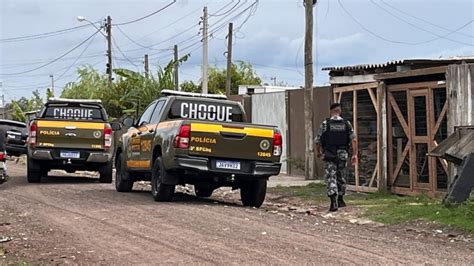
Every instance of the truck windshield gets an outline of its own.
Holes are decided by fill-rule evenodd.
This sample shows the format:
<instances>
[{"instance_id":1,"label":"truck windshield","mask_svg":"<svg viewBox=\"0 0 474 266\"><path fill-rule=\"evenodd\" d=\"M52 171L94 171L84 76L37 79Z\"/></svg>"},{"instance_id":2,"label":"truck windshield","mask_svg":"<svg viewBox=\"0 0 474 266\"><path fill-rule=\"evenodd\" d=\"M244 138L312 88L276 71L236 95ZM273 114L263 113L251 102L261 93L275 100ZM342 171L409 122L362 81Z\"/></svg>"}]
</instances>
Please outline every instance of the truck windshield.
<instances>
[{"instance_id":1,"label":"truck windshield","mask_svg":"<svg viewBox=\"0 0 474 266\"><path fill-rule=\"evenodd\" d=\"M170 119L184 119L205 120L227 122L244 122L243 113L239 105L235 104L213 102L194 100L175 100L172 105L168 117Z\"/></svg>"},{"instance_id":2,"label":"truck windshield","mask_svg":"<svg viewBox=\"0 0 474 266\"><path fill-rule=\"evenodd\" d=\"M74 120L97 121L104 121L104 120L100 106L84 105L79 105L57 104L51 104L46 107L43 117L48 119L69 120Z\"/></svg>"}]
</instances>

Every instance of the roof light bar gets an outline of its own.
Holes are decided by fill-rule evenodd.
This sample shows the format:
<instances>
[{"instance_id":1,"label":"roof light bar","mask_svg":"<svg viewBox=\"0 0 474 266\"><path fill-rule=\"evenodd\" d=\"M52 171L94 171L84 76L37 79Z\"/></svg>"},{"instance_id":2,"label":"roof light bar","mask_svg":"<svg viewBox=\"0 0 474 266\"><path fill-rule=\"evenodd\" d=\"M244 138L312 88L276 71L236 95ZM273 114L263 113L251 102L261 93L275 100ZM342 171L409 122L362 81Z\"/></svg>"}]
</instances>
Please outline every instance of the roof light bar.
<instances>
[{"instance_id":1,"label":"roof light bar","mask_svg":"<svg viewBox=\"0 0 474 266\"><path fill-rule=\"evenodd\" d=\"M228 98L224 95L214 94L207 94L195 93L185 92L170 90L162 90L161 93L162 96L178 96L197 97L203 98L220 99L226 99Z\"/></svg>"}]
</instances>

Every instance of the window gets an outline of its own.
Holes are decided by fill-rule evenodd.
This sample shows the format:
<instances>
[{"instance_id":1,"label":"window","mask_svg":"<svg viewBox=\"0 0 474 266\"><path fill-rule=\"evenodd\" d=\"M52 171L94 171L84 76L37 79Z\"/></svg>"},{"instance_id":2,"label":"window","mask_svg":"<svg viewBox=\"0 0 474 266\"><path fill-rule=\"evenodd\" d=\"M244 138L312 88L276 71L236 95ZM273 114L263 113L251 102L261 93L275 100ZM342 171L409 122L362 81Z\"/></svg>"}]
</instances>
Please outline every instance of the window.
<instances>
[{"instance_id":1,"label":"window","mask_svg":"<svg viewBox=\"0 0 474 266\"><path fill-rule=\"evenodd\" d=\"M87 105L79 104L81 105L67 104L51 104L46 107L45 113L42 117L50 119L67 120L86 120L101 121L105 120L103 117L100 107L91 105Z\"/></svg>"},{"instance_id":2,"label":"window","mask_svg":"<svg viewBox=\"0 0 474 266\"><path fill-rule=\"evenodd\" d=\"M141 117L140 118L139 123L138 121L138 126L142 126L143 123L149 123L151 115L155 107L156 103L157 102L154 102L148 106L145 110Z\"/></svg>"},{"instance_id":3,"label":"window","mask_svg":"<svg viewBox=\"0 0 474 266\"><path fill-rule=\"evenodd\" d=\"M162 109L163 109L165 102L166 101L162 100L157 102L156 107L151 117L150 124L157 124L159 122Z\"/></svg>"},{"instance_id":4,"label":"window","mask_svg":"<svg viewBox=\"0 0 474 266\"><path fill-rule=\"evenodd\" d=\"M196 100L175 100L172 105L168 115L168 119L184 119L207 120L213 121L232 122L243 122L243 111L239 105L227 102L210 101Z\"/></svg>"}]
</instances>

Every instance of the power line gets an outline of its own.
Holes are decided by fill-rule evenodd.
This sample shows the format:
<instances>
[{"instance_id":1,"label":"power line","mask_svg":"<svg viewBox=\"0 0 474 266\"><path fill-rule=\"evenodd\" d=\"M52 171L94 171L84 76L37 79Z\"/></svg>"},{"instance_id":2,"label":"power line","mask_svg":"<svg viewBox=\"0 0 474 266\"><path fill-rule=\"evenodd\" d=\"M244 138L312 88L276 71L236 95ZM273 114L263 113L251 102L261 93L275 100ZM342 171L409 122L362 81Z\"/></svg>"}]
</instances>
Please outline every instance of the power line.
<instances>
[{"instance_id":1,"label":"power line","mask_svg":"<svg viewBox=\"0 0 474 266\"><path fill-rule=\"evenodd\" d=\"M137 19L126 22L114 24L112 24L113 26L126 25L134 23L142 20L152 16L166 9L172 5L176 3L177 0L173 0L172 2L161 8L145 16L138 18Z\"/></svg>"},{"instance_id":2,"label":"power line","mask_svg":"<svg viewBox=\"0 0 474 266\"><path fill-rule=\"evenodd\" d=\"M380 0L382 3L399 12L414 19L421 21L430 25L444 30L449 32L453 32L453 30L445 27L444 26L433 23L425 19L415 16L388 3L383 0ZM472 38L474 38L474 36L460 32L456 32L457 34Z\"/></svg>"},{"instance_id":3,"label":"power line","mask_svg":"<svg viewBox=\"0 0 474 266\"><path fill-rule=\"evenodd\" d=\"M96 35L97 34L99 33L100 29L99 29L87 38L60 56L42 65L29 70L19 72L11 73L1 73L0 75L6 76L9 75L18 75L28 73L37 70L54 63L72 52L81 46Z\"/></svg>"},{"instance_id":4,"label":"power line","mask_svg":"<svg viewBox=\"0 0 474 266\"><path fill-rule=\"evenodd\" d=\"M221 14L217 14L218 12L222 10L233 2L234 2L233 0L220 9L216 11L217 12L213 14L209 14L210 17L217 17L226 15L232 11L240 2L240 0L238 0L238 2L232 7L228 10ZM244 4L248 1L246 0L245 0Z\"/></svg>"},{"instance_id":5,"label":"power line","mask_svg":"<svg viewBox=\"0 0 474 266\"><path fill-rule=\"evenodd\" d=\"M71 32L74 31L84 28L89 27L89 25L82 25L69 28L54 31L30 35L15 37L6 38L0 39L0 42L6 42L4 43L11 42L17 42L22 41L33 40L42 38L46 38Z\"/></svg>"},{"instance_id":6,"label":"power line","mask_svg":"<svg viewBox=\"0 0 474 266\"><path fill-rule=\"evenodd\" d=\"M90 40L86 46L84 48L73 62L64 72L57 77L54 81L58 81L59 80L75 65L76 65L77 61L82 57L85 52L89 47L97 35L96 33Z\"/></svg>"},{"instance_id":7,"label":"power line","mask_svg":"<svg viewBox=\"0 0 474 266\"><path fill-rule=\"evenodd\" d=\"M139 67L125 55L116 42L115 38L113 37L112 36L113 41L112 43L124 58L131 64L137 68Z\"/></svg>"},{"instance_id":8,"label":"power line","mask_svg":"<svg viewBox=\"0 0 474 266\"><path fill-rule=\"evenodd\" d=\"M472 20L468 22L459 28L449 33L436 38L424 41L418 42L408 42L391 39L385 37L380 35L366 27L351 14L344 6L341 1L342 0L338 0L338 2L340 6L343 10L357 25L370 34L376 37L377 38L387 42L406 45L416 45L425 44L448 36L452 34L461 30L471 24L474 20Z\"/></svg>"},{"instance_id":9,"label":"power line","mask_svg":"<svg viewBox=\"0 0 474 266\"><path fill-rule=\"evenodd\" d=\"M130 37L118 26L115 27L122 33L123 37L124 36L133 43L138 46L142 48L153 50L161 51L166 50L171 50L169 49L156 49L152 47L148 46L145 46L137 42Z\"/></svg>"},{"instance_id":10,"label":"power line","mask_svg":"<svg viewBox=\"0 0 474 266\"><path fill-rule=\"evenodd\" d=\"M426 41L424 43L429 42L440 39L444 39L457 43L470 46L474 46L471 44L456 40L444 36L423 28L400 17L383 7L379 4L374 1L375 0L370 0L372 4L373 4L382 10L398 20L403 22L415 28L425 32L429 33L438 37L434 39Z\"/></svg>"}]
</instances>

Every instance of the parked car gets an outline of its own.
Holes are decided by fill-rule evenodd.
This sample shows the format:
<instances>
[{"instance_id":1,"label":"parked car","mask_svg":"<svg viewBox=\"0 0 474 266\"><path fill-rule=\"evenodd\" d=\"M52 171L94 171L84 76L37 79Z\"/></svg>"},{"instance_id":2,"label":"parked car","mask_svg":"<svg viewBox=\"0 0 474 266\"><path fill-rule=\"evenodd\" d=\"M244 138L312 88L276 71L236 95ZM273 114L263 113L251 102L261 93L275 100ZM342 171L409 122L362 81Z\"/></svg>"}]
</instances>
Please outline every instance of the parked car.
<instances>
[{"instance_id":1,"label":"parked car","mask_svg":"<svg viewBox=\"0 0 474 266\"><path fill-rule=\"evenodd\" d=\"M120 192L132 191L134 181L151 179L153 196L156 201L167 201L172 199L176 184L193 184L198 197L209 197L216 188L224 186L240 189L242 202L246 206L260 207L265 199L268 177L279 174L281 166L280 160L282 148L282 138L279 130L273 126L256 125L248 123L242 106L236 102L226 100L225 96L187 93L164 90L161 98L154 101L147 107L138 121L125 120L124 124L129 130L121 136L116 153L116 190Z\"/></svg>"},{"instance_id":2,"label":"parked car","mask_svg":"<svg viewBox=\"0 0 474 266\"><path fill-rule=\"evenodd\" d=\"M27 136L27 127L25 123L17 121L0 119L0 127L3 131L5 136L5 150L8 155L18 156L27 153L27 148L26 144Z\"/></svg>"},{"instance_id":3,"label":"parked car","mask_svg":"<svg viewBox=\"0 0 474 266\"><path fill-rule=\"evenodd\" d=\"M108 123L107 113L100 100L80 100L52 98L45 105L36 118L30 121L29 125L27 171L28 182L33 183L40 182L42 177L46 176L51 169L60 169L72 173L79 170L97 171L101 174L98 180L102 183L112 183L113 147L113 125L121 125Z\"/></svg>"}]
</instances>

